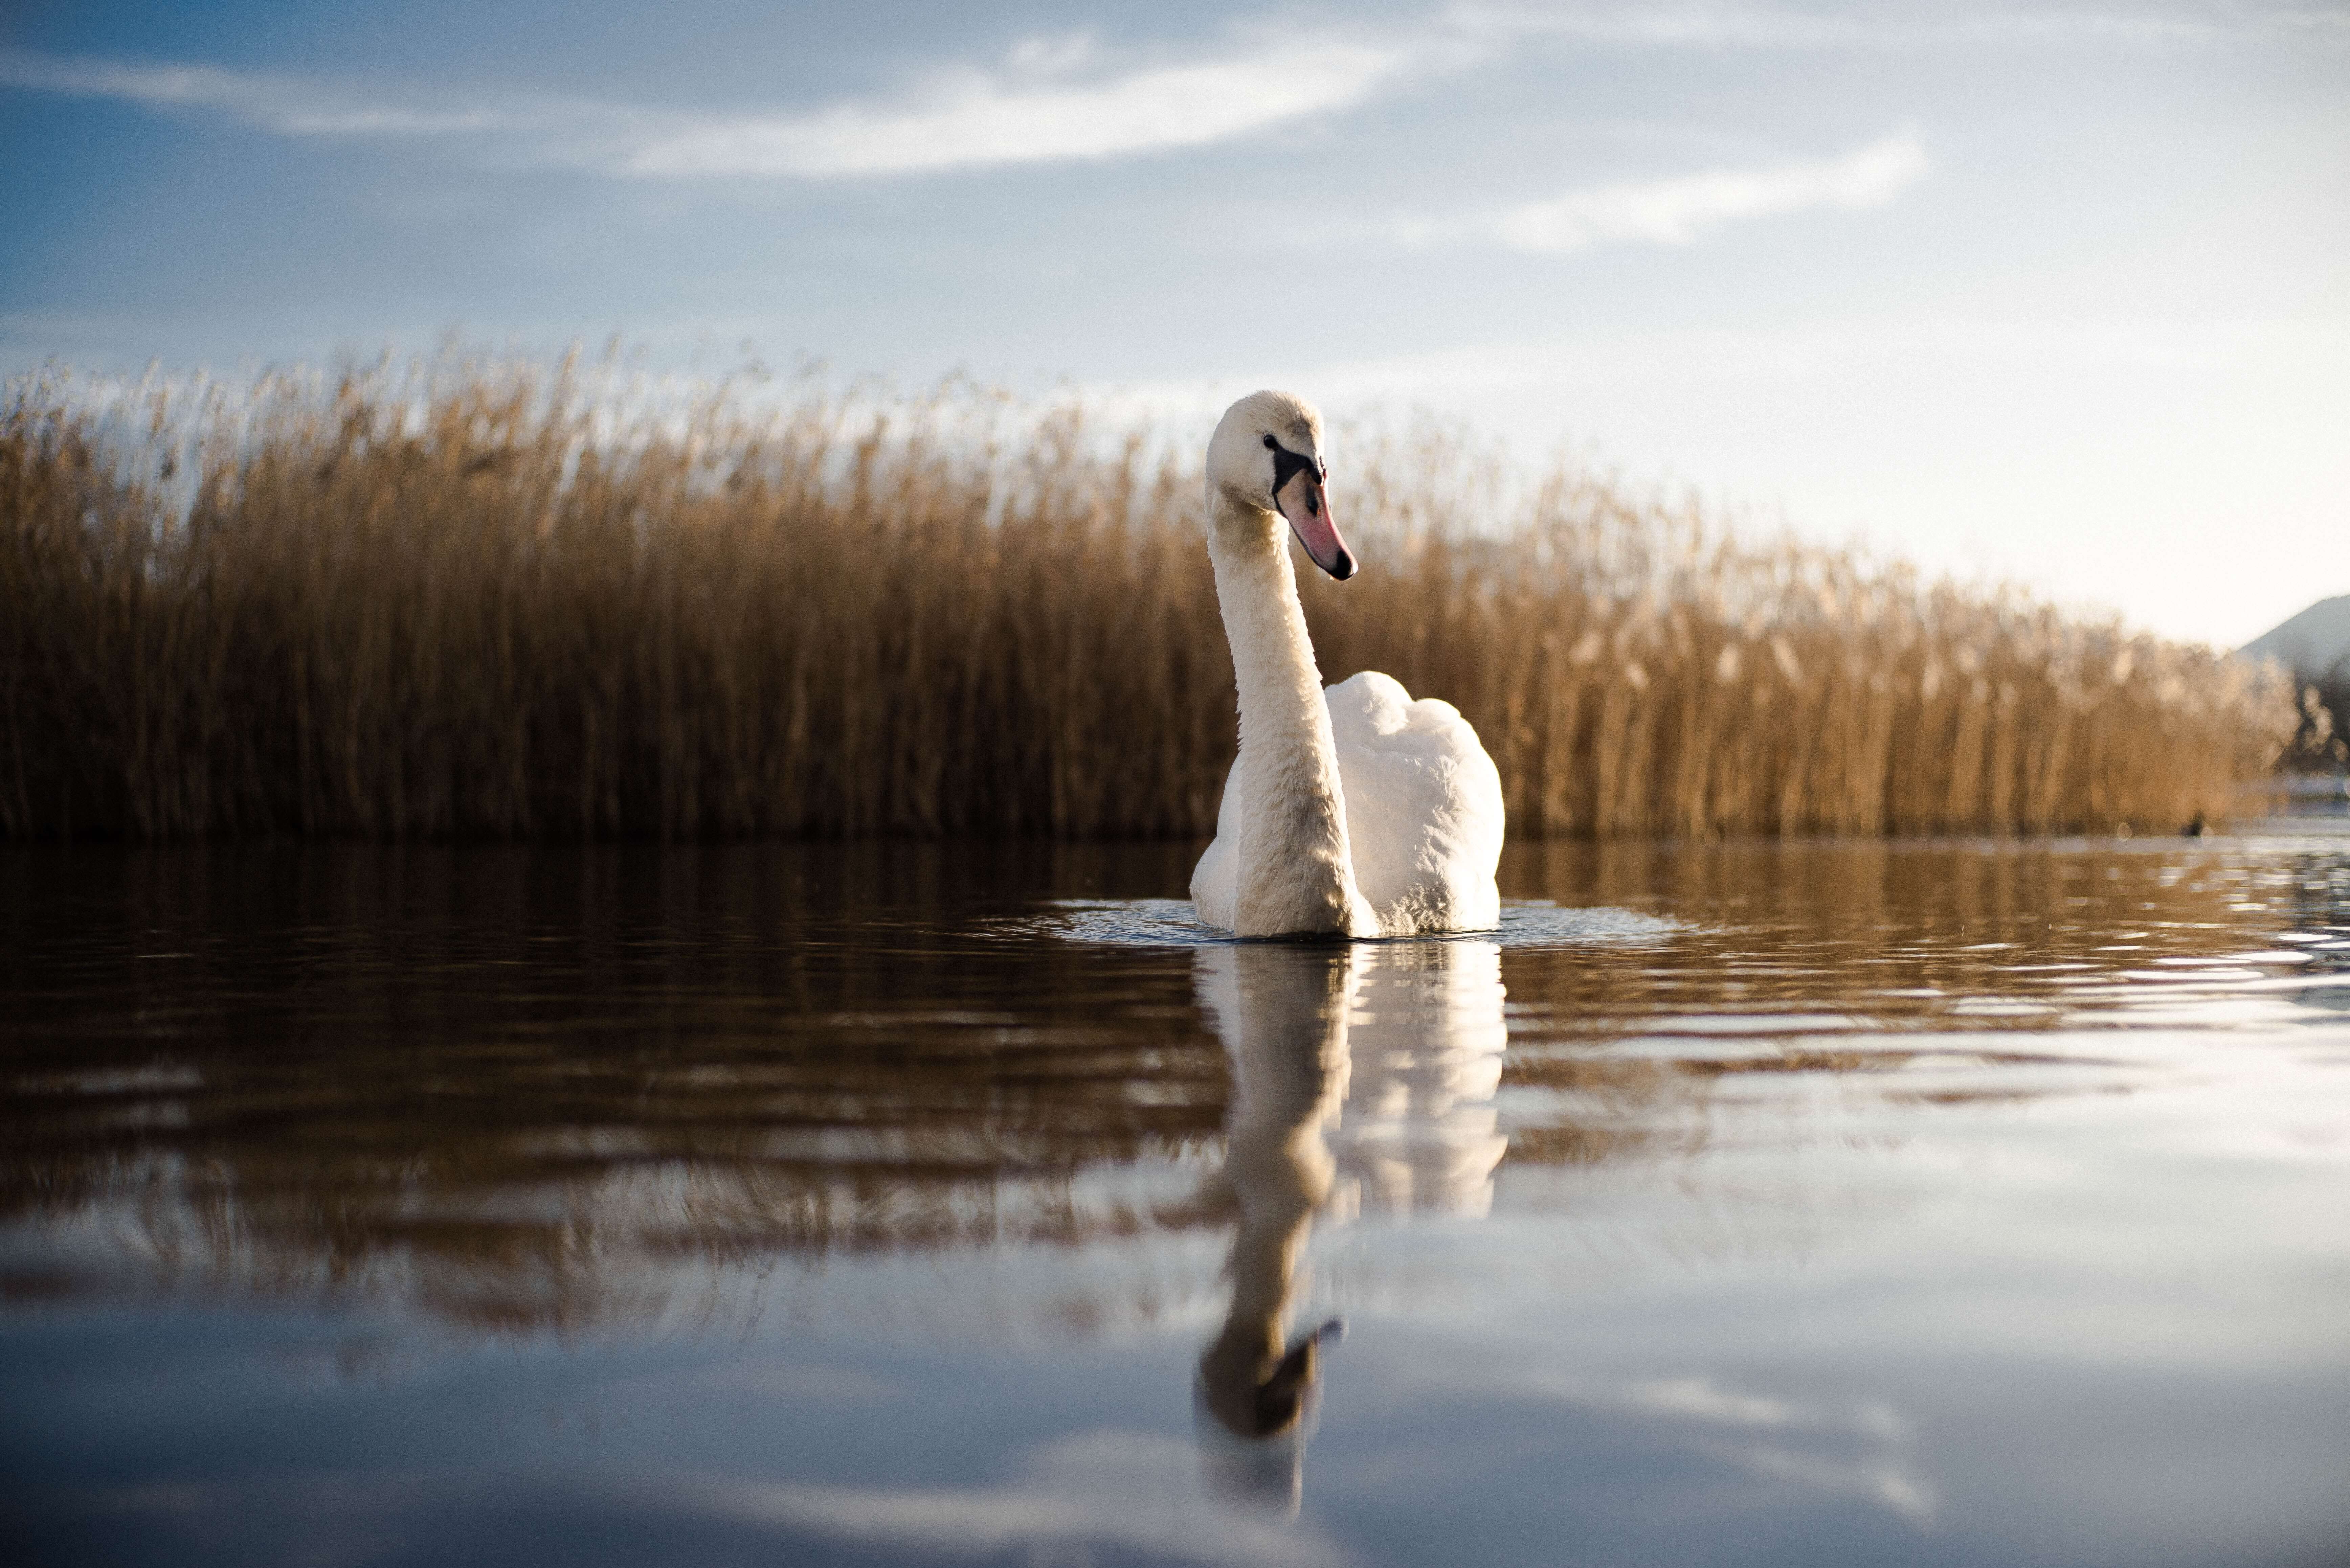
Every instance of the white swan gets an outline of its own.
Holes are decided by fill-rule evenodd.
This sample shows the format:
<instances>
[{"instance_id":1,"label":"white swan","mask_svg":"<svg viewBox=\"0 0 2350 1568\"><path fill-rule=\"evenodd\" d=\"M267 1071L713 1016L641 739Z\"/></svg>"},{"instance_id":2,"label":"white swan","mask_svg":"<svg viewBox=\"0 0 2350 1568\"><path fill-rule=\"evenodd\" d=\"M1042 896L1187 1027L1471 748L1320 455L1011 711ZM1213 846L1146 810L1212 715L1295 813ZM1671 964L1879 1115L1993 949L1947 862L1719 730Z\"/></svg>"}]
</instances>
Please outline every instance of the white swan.
<instances>
[{"instance_id":1,"label":"white swan","mask_svg":"<svg viewBox=\"0 0 2350 1568\"><path fill-rule=\"evenodd\" d=\"M1197 864L1191 888L1202 919L1243 937L1315 933L1365 937L1492 929L1499 920L1495 874L1504 815L1498 773L1471 728L1447 701L1414 699L1391 677L1367 671L1323 691L1285 545L1284 518L1316 566L1343 581L1356 567L1328 511L1319 414L1294 395L1261 390L1232 404L1209 443L1206 487L1210 552L1239 690L1240 746L1220 806L1216 838Z\"/></svg>"}]
</instances>

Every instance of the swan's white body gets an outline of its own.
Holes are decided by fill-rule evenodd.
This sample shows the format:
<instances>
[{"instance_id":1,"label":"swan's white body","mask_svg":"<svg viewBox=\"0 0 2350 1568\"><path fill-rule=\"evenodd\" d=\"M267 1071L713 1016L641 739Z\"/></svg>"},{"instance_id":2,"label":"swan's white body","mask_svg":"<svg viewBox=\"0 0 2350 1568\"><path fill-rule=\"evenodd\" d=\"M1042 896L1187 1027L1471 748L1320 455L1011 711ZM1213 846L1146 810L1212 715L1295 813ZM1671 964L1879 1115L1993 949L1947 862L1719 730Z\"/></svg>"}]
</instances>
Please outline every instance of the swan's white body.
<instances>
[{"instance_id":1,"label":"swan's white body","mask_svg":"<svg viewBox=\"0 0 2350 1568\"><path fill-rule=\"evenodd\" d=\"M1391 677L1367 671L1323 691L1286 549L1284 514L1317 563L1341 578L1352 575L1353 560L1328 519L1321 488L1319 416L1288 394L1259 392L1232 405L1211 442L1208 471L1209 545L1239 690L1241 744L1220 805L1217 836L1197 865L1191 890L1202 919L1240 935L1330 934L1366 937L1492 929L1499 921L1495 876L1504 815L1497 771L1470 726L1448 702L1413 698Z\"/></svg>"},{"instance_id":2,"label":"swan's white body","mask_svg":"<svg viewBox=\"0 0 2350 1568\"><path fill-rule=\"evenodd\" d=\"M1391 677L1367 670L1322 692L1342 804L1347 858L1357 899L1348 900L1348 921L1292 925L1286 918L1250 922L1241 913L1241 847L1253 826L1298 826L1312 816L1277 800L1286 772L1251 787L1240 761L1226 784L1214 841L1200 860L1191 887L1195 904L1206 922L1246 936L1311 930L1362 936L1493 929L1500 906L1494 876L1502 836L1499 775L1471 727L1447 701L1413 698ZM1326 902L1314 897L1320 864L1310 853L1291 862L1299 885L1265 902L1317 917ZM1280 833L1259 832L1280 866Z\"/></svg>"}]
</instances>

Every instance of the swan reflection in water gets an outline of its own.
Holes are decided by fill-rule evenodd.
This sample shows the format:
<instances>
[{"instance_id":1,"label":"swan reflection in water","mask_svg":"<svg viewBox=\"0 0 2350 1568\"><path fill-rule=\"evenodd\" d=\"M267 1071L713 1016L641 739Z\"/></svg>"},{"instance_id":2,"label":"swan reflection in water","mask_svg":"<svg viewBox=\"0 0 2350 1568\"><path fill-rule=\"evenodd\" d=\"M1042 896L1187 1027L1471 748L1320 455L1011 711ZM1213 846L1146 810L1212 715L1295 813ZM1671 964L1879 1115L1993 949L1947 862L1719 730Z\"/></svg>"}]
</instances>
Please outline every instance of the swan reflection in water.
<instances>
[{"instance_id":1,"label":"swan reflection in water","mask_svg":"<svg viewBox=\"0 0 2350 1568\"><path fill-rule=\"evenodd\" d=\"M1247 943L1201 949L1195 965L1195 989L1231 1058L1233 1093L1227 1122L1225 1161L1202 1197L1232 1216L1231 1308L1201 1357L1197 1387L1203 1452L1213 1488L1295 1507L1321 1345L1340 1329L1335 1320L1290 1338L1289 1319L1303 1243L1317 1211L1344 1217L1358 1210L1482 1215L1490 1206L1494 1171L1506 1147L1493 1102L1506 1039L1498 946L1482 940L1391 943Z\"/></svg>"}]
</instances>

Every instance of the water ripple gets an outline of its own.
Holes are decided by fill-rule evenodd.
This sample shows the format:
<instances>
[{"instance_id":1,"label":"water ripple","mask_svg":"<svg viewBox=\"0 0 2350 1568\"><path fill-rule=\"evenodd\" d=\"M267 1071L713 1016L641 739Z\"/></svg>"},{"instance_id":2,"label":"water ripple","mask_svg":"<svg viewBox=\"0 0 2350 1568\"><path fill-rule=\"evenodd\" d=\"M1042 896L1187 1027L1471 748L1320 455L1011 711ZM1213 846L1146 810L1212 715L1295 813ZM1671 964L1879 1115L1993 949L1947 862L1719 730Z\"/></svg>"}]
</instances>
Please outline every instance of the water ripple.
<instances>
[{"instance_id":1,"label":"water ripple","mask_svg":"<svg viewBox=\"0 0 2350 1568\"><path fill-rule=\"evenodd\" d=\"M1230 944L1245 940L1200 920L1191 901L1170 899L1063 899L1045 904L1045 914L996 921L990 929L994 935L1024 938L1045 934L1088 944L1149 947L1195 947ZM1684 922L1616 907L1566 907L1546 900L1504 900L1500 926L1492 930L1449 933L1440 936L1381 940L1381 943L1477 940L1509 949L1655 946L1690 929Z\"/></svg>"}]
</instances>

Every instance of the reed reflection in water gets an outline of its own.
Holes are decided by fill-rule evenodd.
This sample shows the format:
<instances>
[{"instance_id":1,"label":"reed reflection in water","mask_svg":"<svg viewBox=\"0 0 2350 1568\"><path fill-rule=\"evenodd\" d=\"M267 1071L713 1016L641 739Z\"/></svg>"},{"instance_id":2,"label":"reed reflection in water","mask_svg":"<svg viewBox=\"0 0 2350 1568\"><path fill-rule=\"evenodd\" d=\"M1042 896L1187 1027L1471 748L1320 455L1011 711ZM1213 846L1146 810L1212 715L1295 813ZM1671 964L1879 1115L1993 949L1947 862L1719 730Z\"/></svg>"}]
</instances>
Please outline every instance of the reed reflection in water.
<instances>
[{"instance_id":1,"label":"reed reflection in water","mask_svg":"<svg viewBox=\"0 0 2350 1568\"><path fill-rule=\"evenodd\" d=\"M0 1119L0 1295L112 1302L177 1290L366 1300L487 1333L701 1321L754 1312L733 1280L754 1273L804 1310L933 1325L970 1309L972 1292L848 1301L824 1258L1014 1250L1101 1266L997 1302L1005 1320L1106 1330L1190 1312L1190 1269L1145 1266L1151 1237L1207 1236L1193 1190L1220 1160L1233 1053L1202 1026L1232 1027L1208 979L1222 958L1180 907L1115 897L1181 885L1190 847L775 846L717 850L16 851L0 882L0 976L11 1036ZM1505 916L1511 1049L1478 1058L1519 1095L1500 1132L1517 1207L1556 1208L1611 1170L1626 1184L1671 1179L1765 1079L1950 1097L2058 1095L2116 1076L2107 1032L2172 1021L2192 1026L2342 992L2276 990L2345 964L2334 943L2350 871L2324 845L2129 846L1514 845L1503 867L1512 893L1564 893L1572 908L1515 902ZM1474 943L1366 946L1347 1032L1357 1085L1332 1143L1338 1210L1474 1207L1491 1186L1445 1175L1434 1158L1484 1161L1481 1097L1447 1087L1465 1122L1442 1137L1409 1070L1365 1072L1419 951L1468 996ZM1483 1001L1442 1026L1462 1039L1495 1026ZM1412 1108L1423 1150L1372 1099ZM1094 904L1036 909L1076 888Z\"/></svg>"}]
</instances>

